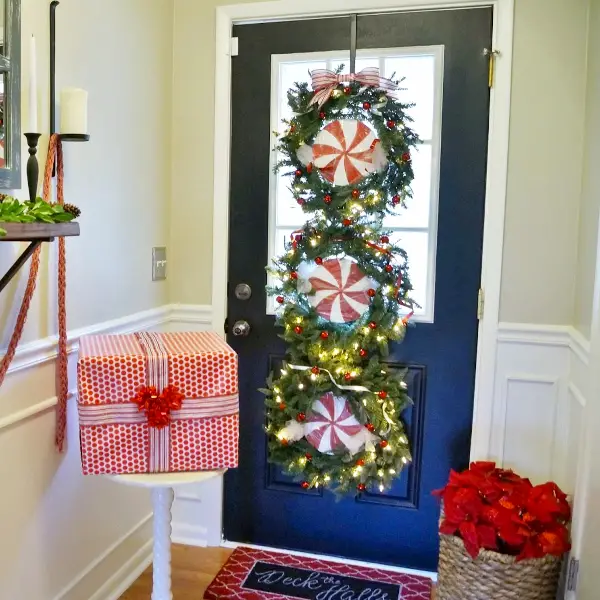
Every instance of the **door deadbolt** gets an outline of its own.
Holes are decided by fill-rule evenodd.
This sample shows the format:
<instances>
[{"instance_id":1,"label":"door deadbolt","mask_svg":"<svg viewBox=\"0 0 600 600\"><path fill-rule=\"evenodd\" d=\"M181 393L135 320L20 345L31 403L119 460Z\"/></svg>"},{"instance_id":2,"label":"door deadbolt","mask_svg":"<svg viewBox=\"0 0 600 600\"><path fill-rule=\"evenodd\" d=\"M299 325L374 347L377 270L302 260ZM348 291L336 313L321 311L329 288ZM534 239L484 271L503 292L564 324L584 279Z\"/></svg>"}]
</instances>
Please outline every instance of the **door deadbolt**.
<instances>
[{"instance_id":1,"label":"door deadbolt","mask_svg":"<svg viewBox=\"0 0 600 600\"><path fill-rule=\"evenodd\" d=\"M237 299L245 301L245 300L249 300L252 295L252 291L251 286L245 283L241 283L236 286L235 291L235 295Z\"/></svg>"},{"instance_id":2,"label":"door deadbolt","mask_svg":"<svg viewBox=\"0 0 600 600\"><path fill-rule=\"evenodd\" d=\"M233 335L239 337L245 337L249 335L251 328L250 324L244 320L239 320L234 323L232 330Z\"/></svg>"}]
</instances>

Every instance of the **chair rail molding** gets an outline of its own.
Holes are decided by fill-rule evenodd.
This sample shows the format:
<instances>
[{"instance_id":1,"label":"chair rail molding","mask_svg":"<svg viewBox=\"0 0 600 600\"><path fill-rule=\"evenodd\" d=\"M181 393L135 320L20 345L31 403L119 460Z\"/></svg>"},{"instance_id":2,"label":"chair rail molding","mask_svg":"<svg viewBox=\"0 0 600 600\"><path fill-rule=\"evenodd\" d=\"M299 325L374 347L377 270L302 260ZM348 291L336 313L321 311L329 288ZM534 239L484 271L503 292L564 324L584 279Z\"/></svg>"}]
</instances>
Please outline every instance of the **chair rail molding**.
<instances>
[{"instance_id":1,"label":"chair rail molding","mask_svg":"<svg viewBox=\"0 0 600 600\"><path fill-rule=\"evenodd\" d=\"M70 354L77 352L80 338L88 335L101 334L123 334L165 326L171 329L188 324L202 325L206 328L210 328L212 324L212 308L208 305L170 304L110 320L75 329L68 332L68 350ZM9 373L20 371L55 359L57 355L58 336L53 335L26 343L19 347L14 360L9 369Z\"/></svg>"},{"instance_id":2,"label":"chair rail molding","mask_svg":"<svg viewBox=\"0 0 600 600\"><path fill-rule=\"evenodd\" d=\"M72 362L79 348L79 340L84 336L98 334L125 334L143 330L173 331L190 330L206 330L212 327L212 311L209 305L190 305L172 304L136 313L115 319L72 330L68 333L69 355ZM57 355L57 336L51 336L24 344L18 349L8 374L42 365L55 359ZM46 412L56 406L57 398L53 396L5 415L0 415L0 434L3 429L12 427ZM76 396L76 388L69 391L69 398Z\"/></svg>"}]
</instances>

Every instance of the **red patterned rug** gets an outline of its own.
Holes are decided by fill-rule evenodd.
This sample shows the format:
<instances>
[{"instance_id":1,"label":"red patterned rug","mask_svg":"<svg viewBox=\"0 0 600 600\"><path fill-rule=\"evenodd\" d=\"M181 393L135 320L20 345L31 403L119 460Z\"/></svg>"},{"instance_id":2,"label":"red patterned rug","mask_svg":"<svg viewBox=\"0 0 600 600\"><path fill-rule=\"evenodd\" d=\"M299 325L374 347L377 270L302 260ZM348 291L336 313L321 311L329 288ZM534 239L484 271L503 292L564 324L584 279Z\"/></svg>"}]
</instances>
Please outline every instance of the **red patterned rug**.
<instances>
[{"instance_id":1,"label":"red patterned rug","mask_svg":"<svg viewBox=\"0 0 600 600\"><path fill-rule=\"evenodd\" d=\"M315 600L431 600L432 582L429 578L384 570L344 564L281 553L238 547L205 592L204 600L287 600L292 599Z\"/></svg>"}]
</instances>

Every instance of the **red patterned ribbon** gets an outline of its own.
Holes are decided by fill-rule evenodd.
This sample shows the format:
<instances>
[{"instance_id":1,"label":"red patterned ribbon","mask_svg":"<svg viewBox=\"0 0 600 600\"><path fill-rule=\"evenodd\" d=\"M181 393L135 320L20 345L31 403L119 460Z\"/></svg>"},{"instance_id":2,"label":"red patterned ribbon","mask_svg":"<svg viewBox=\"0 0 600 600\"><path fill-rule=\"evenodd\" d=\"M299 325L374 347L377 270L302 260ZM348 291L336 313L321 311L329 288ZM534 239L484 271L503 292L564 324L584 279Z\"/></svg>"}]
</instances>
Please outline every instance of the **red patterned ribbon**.
<instances>
[{"instance_id":1,"label":"red patterned ribbon","mask_svg":"<svg viewBox=\"0 0 600 600\"><path fill-rule=\"evenodd\" d=\"M380 76L379 68L375 67L367 67L358 73L342 74L337 74L333 71L326 69L316 69L311 72L312 86L315 93L309 104L310 105L316 104L320 108L326 103L339 84L354 81L367 86L381 89L389 95L397 90L397 86L392 80Z\"/></svg>"}]
</instances>

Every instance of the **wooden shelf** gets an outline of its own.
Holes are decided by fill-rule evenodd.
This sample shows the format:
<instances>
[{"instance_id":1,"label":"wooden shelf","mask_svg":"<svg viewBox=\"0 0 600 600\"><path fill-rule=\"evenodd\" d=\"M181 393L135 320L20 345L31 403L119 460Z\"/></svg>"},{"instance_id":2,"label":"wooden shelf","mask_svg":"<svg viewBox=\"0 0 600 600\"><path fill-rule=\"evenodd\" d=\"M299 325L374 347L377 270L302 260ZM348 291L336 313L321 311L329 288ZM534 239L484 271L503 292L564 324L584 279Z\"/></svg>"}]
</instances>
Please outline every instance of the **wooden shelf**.
<instances>
[{"instance_id":1,"label":"wooden shelf","mask_svg":"<svg viewBox=\"0 0 600 600\"><path fill-rule=\"evenodd\" d=\"M0 228L4 229L8 234L0 237L0 242L5 241L32 241L37 240L44 241L51 240L57 237L65 237L80 236L80 230L79 223L73 222L51 224L47 223L4 223L0 222Z\"/></svg>"},{"instance_id":2,"label":"wooden shelf","mask_svg":"<svg viewBox=\"0 0 600 600\"><path fill-rule=\"evenodd\" d=\"M90 140L90 134L71 134L63 133L59 134L60 138L63 142L86 142Z\"/></svg>"},{"instance_id":3,"label":"wooden shelf","mask_svg":"<svg viewBox=\"0 0 600 600\"><path fill-rule=\"evenodd\" d=\"M80 228L78 222L58 223L54 224L42 223L4 223L0 222L0 227L7 231L6 235L0 237L0 242L6 242L25 241L30 242L26 249L22 253L0 281L0 292L3 290L40 245L44 242L49 242L53 240L57 237L71 237L80 235Z\"/></svg>"}]
</instances>

